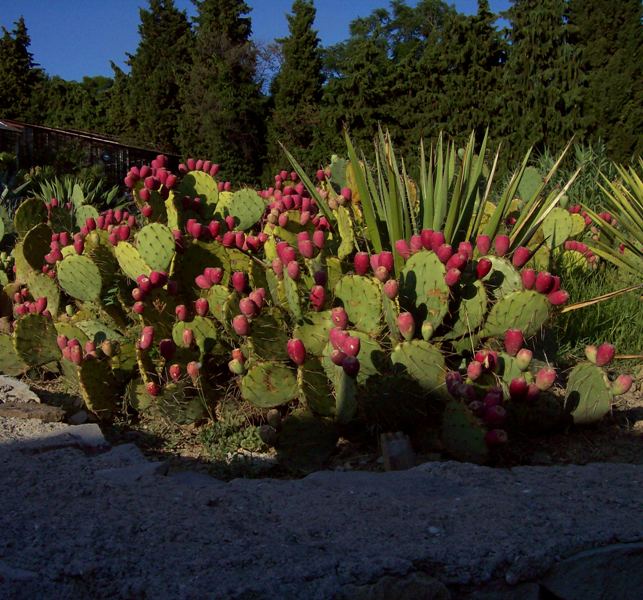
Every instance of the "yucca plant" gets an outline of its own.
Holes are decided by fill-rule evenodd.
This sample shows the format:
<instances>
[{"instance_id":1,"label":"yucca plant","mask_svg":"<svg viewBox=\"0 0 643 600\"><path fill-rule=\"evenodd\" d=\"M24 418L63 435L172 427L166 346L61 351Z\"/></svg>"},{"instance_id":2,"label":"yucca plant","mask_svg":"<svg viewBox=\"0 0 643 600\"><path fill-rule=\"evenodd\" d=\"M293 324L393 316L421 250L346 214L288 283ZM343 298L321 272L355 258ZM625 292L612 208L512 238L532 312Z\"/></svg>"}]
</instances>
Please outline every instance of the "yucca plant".
<instances>
[{"instance_id":1,"label":"yucca plant","mask_svg":"<svg viewBox=\"0 0 643 600\"><path fill-rule=\"evenodd\" d=\"M119 186L108 188L104 179L91 177L79 177L72 175L66 175L62 177L46 178L39 180L33 190L34 195L44 202L49 202L53 197L62 202L71 201L77 209L82 205L94 205L100 208L106 208L116 204L119 193Z\"/></svg>"}]
</instances>

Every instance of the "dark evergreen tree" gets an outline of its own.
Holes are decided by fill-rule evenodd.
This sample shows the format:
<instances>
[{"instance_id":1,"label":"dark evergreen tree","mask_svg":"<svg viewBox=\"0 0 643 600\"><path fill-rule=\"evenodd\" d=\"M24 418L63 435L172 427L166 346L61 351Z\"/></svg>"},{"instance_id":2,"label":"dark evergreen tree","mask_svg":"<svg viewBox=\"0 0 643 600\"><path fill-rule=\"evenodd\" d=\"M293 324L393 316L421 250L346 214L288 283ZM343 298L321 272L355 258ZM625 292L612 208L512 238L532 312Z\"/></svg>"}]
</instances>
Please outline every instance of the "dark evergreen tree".
<instances>
[{"instance_id":1,"label":"dark evergreen tree","mask_svg":"<svg viewBox=\"0 0 643 600\"><path fill-rule=\"evenodd\" d=\"M582 99L583 112L582 123L587 132L587 139L591 141L604 140L609 154L613 159L624 161L629 159L635 154L643 154L643 28L641 24L643 17L643 5L640 0L569 0L569 20L573 31L572 40L578 49L583 80Z\"/></svg>"},{"instance_id":2,"label":"dark evergreen tree","mask_svg":"<svg viewBox=\"0 0 643 600\"><path fill-rule=\"evenodd\" d=\"M134 135L139 145L152 147L168 152L178 152L179 141L177 134L178 120L181 109L179 91L184 82L189 69L191 38L191 30L185 12L177 9L172 0L149 0L149 8L140 10L139 43L136 53L129 56L128 63L131 68L127 86L128 92L129 109L135 117L134 121L136 125Z\"/></svg>"},{"instance_id":3,"label":"dark evergreen tree","mask_svg":"<svg viewBox=\"0 0 643 600\"><path fill-rule=\"evenodd\" d=\"M521 155L532 145L541 150L546 146L557 152L580 129L580 90L578 57L575 48L569 43L566 7L566 0L514 0L513 4L505 14L511 25L508 35L510 44L504 79L503 115L504 131L510 142L510 150L514 157Z\"/></svg>"},{"instance_id":4,"label":"dark evergreen tree","mask_svg":"<svg viewBox=\"0 0 643 600\"><path fill-rule=\"evenodd\" d=\"M182 151L186 154L208 158L221 164L224 176L236 182L250 183L260 175L265 149L264 113L265 101L261 93L260 84L255 80L256 62L256 49L250 40L251 24L248 5L242 0L195 0L198 11L191 72L182 92L183 106L179 122L179 131Z\"/></svg>"},{"instance_id":5,"label":"dark evergreen tree","mask_svg":"<svg viewBox=\"0 0 643 600\"><path fill-rule=\"evenodd\" d=\"M29 50L31 40L23 17L14 23L14 27L11 32L2 26L2 36L0 40L0 117L32 120L34 116L31 106L33 92L43 78L42 72L33 61L33 57Z\"/></svg>"},{"instance_id":6,"label":"dark evergreen tree","mask_svg":"<svg viewBox=\"0 0 643 600\"><path fill-rule=\"evenodd\" d=\"M134 112L130 102L129 91L129 76L113 62L111 62L111 67L114 74L113 83L108 92L107 97L105 133L118 139L124 143L135 143L136 137L137 125Z\"/></svg>"},{"instance_id":7,"label":"dark evergreen tree","mask_svg":"<svg viewBox=\"0 0 643 600\"><path fill-rule=\"evenodd\" d=\"M319 153L320 145L314 146L320 127L320 105L323 81L321 56L317 34L313 27L316 12L312 0L295 0L292 6L292 14L287 16L289 27L289 36L278 40L281 47L283 62L280 70L272 82L271 93L274 108L271 115L268 127L268 159L265 170L269 176L284 165L284 157L279 145L279 141L309 170L328 157Z\"/></svg>"}]
</instances>

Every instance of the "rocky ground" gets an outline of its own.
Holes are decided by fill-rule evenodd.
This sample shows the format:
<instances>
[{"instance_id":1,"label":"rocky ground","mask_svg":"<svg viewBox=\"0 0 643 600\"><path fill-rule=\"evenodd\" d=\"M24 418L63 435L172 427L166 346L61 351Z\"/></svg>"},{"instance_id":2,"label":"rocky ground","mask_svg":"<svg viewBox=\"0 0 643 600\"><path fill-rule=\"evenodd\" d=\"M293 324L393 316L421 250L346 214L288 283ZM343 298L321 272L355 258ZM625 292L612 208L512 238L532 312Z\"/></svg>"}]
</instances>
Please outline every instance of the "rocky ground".
<instances>
[{"instance_id":1,"label":"rocky ground","mask_svg":"<svg viewBox=\"0 0 643 600\"><path fill-rule=\"evenodd\" d=\"M167 598L287 598L413 599L420 598L515 599L638 599L643 588L643 466L634 464L600 463L581 466L529 466L499 470L452 462L427 463L409 470L384 473L321 471L299 480L237 479L227 483L197 472L171 470L168 463L149 461L133 443L110 446L96 424L69 425L13 416L0 419L0 599Z\"/></svg>"}]
</instances>

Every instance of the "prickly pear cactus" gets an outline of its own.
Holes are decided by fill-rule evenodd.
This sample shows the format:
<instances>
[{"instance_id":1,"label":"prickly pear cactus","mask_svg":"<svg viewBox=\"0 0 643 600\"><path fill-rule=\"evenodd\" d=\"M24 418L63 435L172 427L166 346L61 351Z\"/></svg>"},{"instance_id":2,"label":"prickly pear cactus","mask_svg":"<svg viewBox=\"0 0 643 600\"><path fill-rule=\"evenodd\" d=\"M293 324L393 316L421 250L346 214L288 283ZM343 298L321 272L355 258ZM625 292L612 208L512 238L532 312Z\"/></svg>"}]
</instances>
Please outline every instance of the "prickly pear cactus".
<instances>
[{"instance_id":1,"label":"prickly pear cactus","mask_svg":"<svg viewBox=\"0 0 643 600\"><path fill-rule=\"evenodd\" d=\"M266 207L265 203L255 190L247 188L235 192L229 196L221 198L216 208L216 213L223 217L230 215L235 219L235 228L239 230L247 230L254 226L262 217Z\"/></svg>"},{"instance_id":2,"label":"prickly pear cactus","mask_svg":"<svg viewBox=\"0 0 643 600\"><path fill-rule=\"evenodd\" d=\"M29 198L21 203L14 216L14 227L19 237L24 237L28 231L37 225L47 221L47 211L44 203L40 200L36 198Z\"/></svg>"},{"instance_id":3,"label":"prickly pear cactus","mask_svg":"<svg viewBox=\"0 0 643 600\"><path fill-rule=\"evenodd\" d=\"M80 391L87 408L101 420L109 420L118 409L119 387L108 360L86 359L78 367L78 378Z\"/></svg>"},{"instance_id":4,"label":"prickly pear cactus","mask_svg":"<svg viewBox=\"0 0 643 600\"><path fill-rule=\"evenodd\" d=\"M268 310L264 309L261 314L252 321L251 330L251 336L248 341L254 355L261 360L288 360L288 355L286 349L288 338L288 334L284 326L283 314L276 310Z\"/></svg>"},{"instance_id":5,"label":"prickly pear cactus","mask_svg":"<svg viewBox=\"0 0 643 600\"><path fill-rule=\"evenodd\" d=\"M79 228L85 225L86 221L90 218L97 219L99 214L95 207L88 205L78 205L75 210L76 223Z\"/></svg>"},{"instance_id":6,"label":"prickly pear cactus","mask_svg":"<svg viewBox=\"0 0 643 600\"><path fill-rule=\"evenodd\" d=\"M329 380L319 359L315 357L308 357L304 363L298 370L298 383L300 391L299 399L316 415L327 417L333 417L335 414L336 406Z\"/></svg>"},{"instance_id":7,"label":"prickly pear cactus","mask_svg":"<svg viewBox=\"0 0 643 600\"><path fill-rule=\"evenodd\" d=\"M268 361L254 364L241 379L241 394L244 399L259 408L271 408L285 404L296 398L299 393L296 375L291 369L284 365L273 361Z\"/></svg>"},{"instance_id":8,"label":"prickly pear cactus","mask_svg":"<svg viewBox=\"0 0 643 600\"><path fill-rule=\"evenodd\" d=\"M54 280L41 273L34 272L27 275L27 285L33 298L38 298L43 297L47 298L47 308L52 316L56 317L59 311L60 299L60 291Z\"/></svg>"},{"instance_id":9,"label":"prickly pear cactus","mask_svg":"<svg viewBox=\"0 0 643 600\"><path fill-rule=\"evenodd\" d=\"M595 422L601 419L610 411L614 397L606 374L602 368L589 362L582 362L573 368L568 378L565 401L565 407L576 424L582 424Z\"/></svg>"},{"instance_id":10,"label":"prickly pear cactus","mask_svg":"<svg viewBox=\"0 0 643 600\"><path fill-rule=\"evenodd\" d=\"M19 358L32 367L41 366L60 359L61 353L56 341L57 333L52 320L39 314L29 314L16 321L14 333L14 347Z\"/></svg>"},{"instance_id":11,"label":"prickly pear cactus","mask_svg":"<svg viewBox=\"0 0 643 600\"><path fill-rule=\"evenodd\" d=\"M139 232L136 237L137 248L144 263L152 270L167 272L175 253L175 241L171 230L163 224L157 223L152 223L142 228Z\"/></svg>"},{"instance_id":12,"label":"prickly pear cactus","mask_svg":"<svg viewBox=\"0 0 643 600\"><path fill-rule=\"evenodd\" d=\"M210 175L200 171L189 171L182 179L177 189L177 197L188 196L192 198L199 196L203 200L210 206L214 208L219 200L219 194L216 180Z\"/></svg>"},{"instance_id":13,"label":"prickly pear cactus","mask_svg":"<svg viewBox=\"0 0 643 600\"><path fill-rule=\"evenodd\" d=\"M320 357L328 340L328 335L330 330L333 326L330 316L330 311L323 311L318 313L314 312L305 314L301 323L295 327L293 334L294 338L301 339L308 353Z\"/></svg>"},{"instance_id":14,"label":"prickly pear cactus","mask_svg":"<svg viewBox=\"0 0 643 600\"><path fill-rule=\"evenodd\" d=\"M443 415L441 430L441 439L446 449L451 455L460 460L477 463L483 463L487 460L488 450L485 441L486 430L467 406L456 400L452 400L446 405Z\"/></svg>"},{"instance_id":15,"label":"prickly pear cactus","mask_svg":"<svg viewBox=\"0 0 643 600\"><path fill-rule=\"evenodd\" d=\"M530 200L542 184L543 178L542 174L534 166L528 166L525 170L518 186L518 193L523 202L526 202Z\"/></svg>"},{"instance_id":16,"label":"prickly pear cactus","mask_svg":"<svg viewBox=\"0 0 643 600\"><path fill-rule=\"evenodd\" d=\"M88 302L95 301L99 299L102 286L102 281L99 269L93 261L86 256L78 255L70 255L58 264L58 281L62 289L72 297L79 300Z\"/></svg>"},{"instance_id":17,"label":"prickly pear cactus","mask_svg":"<svg viewBox=\"0 0 643 600\"><path fill-rule=\"evenodd\" d=\"M335 210L335 215L340 239L340 243L337 249L337 255L340 260L349 256L353 251L355 244L354 226L349 212L344 206L340 206Z\"/></svg>"},{"instance_id":18,"label":"prickly pear cactus","mask_svg":"<svg viewBox=\"0 0 643 600\"><path fill-rule=\"evenodd\" d=\"M350 335L360 339L360 349L359 356L360 368L357 378L358 384L364 384L368 379L373 377L377 378L386 367L387 359L387 355L376 339L361 331L350 330ZM322 357L322 364L329 378L335 386L336 384L335 378L337 373L334 363L329 359L333 349L332 344L329 342L324 349Z\"/></svg>"},{"instance_id":19,"label":"prickly pear cactus","mask_svg":"<svg viewBox=\"0 0 643 600\"><path fill-rule=\"evenodd\" d=\"M515 291L501 298L492 308L486 320L483 330L481 335L489 337L502 336L510 328L520 329L526 337L534 335L547 320L549 313L549 303L546 296L533 291Z\"/></svg>"},{"instance_id":20,"label":"prickly pear cactus","mask_svg":"<svg viewBox=\"0 0 643 600\"><path fill-rule=\"evenodd\" d=\"M127 242L119 242L114 250L115 255L119 265L124 274L130 279L134 281L141 275L149 275L151 270L136 248Z\"/></svg>"},{"instance_id":21,"label":"prickly pear cactus","mask_svg":"<svg viewBox=\"0 0 643 600\"><path fill-rule=\"evenodd\" d=\"M358 330L372 334L376 334L381 330L382 310L382 297L381 284L373 278L359 275L346 275L339 280L334 291L336 299L340 300L349 317L350 322L354 324Z\"/></svg>"},{"instance_id":22,"label":"prickly pear cactus","mask_svg":"<svg viewBox=\"0 0 643 600\"><path fill-rule=\"evenodd\" d=\"M520 274L506 258L494 256L483 257L491 261L492 267L490 271L482 280L490 290L491 294L495 299L499 299L515 291L523 290L523 286Z\"/></svg>"},{"instance_id":23,"label":"prickly pear cactus","mask_svg":"<svg viewBox=\"0 0 643 600\"><path fill-rule=\"evenodd\" d=\"M454 311L456 317L450 328L450 331L439 339L450 340L459 338L468 335L476 331L483 323L487 311L488 297L484 286L481 281L477 280L472 282L468 282L464 285L460 287L457 307Z\"/></svg>"},{"instance_id":24,"label":"prickly pear cactus","mask_svg":"<svg viewBox=\"0 0 643 600\"><path fill-rule=\"evenodd\" d=\"M40 223L28 231L25 235L22 244L22 249L23 255L26 261L32 269L39 271L45 262L44 257L50 250L50 246L52 230L47 224Z\"/></svg>"},{"instance_id":25,"label":"prickly pear cactus","mask_svg":"<svg viewBox=\"0 0 643 600\"><path fill-rule=\"evenodd\" d=\"M446 368L443 355L439 348L423 340L413 340L396 345L391 354L391 362L402 367L408 375L414 379L428 392L439 397L446 396L445 380Z\"/></svg>"},{"instance_id":26,"label":"prickly pear cactus","mask_svg":"<svg viewBox=\"0 0 643 600\"><path fill-rule=\"evenodd\" d=\"M191 322L176 322L172 331L172 338L176 345L184 348L183 333L187 328L193 331L195 341L201 353L205 354L214 351L218 343L218 331L212 320L205 317L195 316Z\"/></svg>"},{"instance_id":27,"label":"prickly pear cactus","mask_svg":"<svg viewBox=\"0 0 643 600\"><path fill-rule=\"evenodd\" d=\"M26 363L20 358L15 349L12 336L0 334L0 374L11 376L17 376L24 372L28 367Z\"/></svg>"},{"instance_id":28,"label":"prickly pear cactus","mask_svg":"<svg viewBox=\"0 0 643 600\"><path fill-rule=\"evenodd\" d=\"M542 223L543 234L549 248L552 249L561 246L570 236L574 227L571 214L566 210L557 206L549 213Z\"/></svg>"}]
</instances>

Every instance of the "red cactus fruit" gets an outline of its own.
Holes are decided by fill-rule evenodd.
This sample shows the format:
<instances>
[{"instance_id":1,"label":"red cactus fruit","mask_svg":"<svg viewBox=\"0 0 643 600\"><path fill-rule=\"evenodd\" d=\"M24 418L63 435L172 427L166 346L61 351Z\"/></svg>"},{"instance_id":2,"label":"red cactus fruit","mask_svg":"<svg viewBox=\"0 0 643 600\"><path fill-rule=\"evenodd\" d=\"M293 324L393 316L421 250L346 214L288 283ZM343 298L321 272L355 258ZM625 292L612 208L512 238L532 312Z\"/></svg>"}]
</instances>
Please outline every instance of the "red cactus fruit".
<instances>
[{"instance_id":1,"label":"red cactus fruit","mask_svg":"<svg viewBox=\"0 0 643 600\"><path fill-rule=\"evenodd\" d=\"M193 381L198 380L200 372L201 364L196 361L190 361L186 367L186 371Z\"/></svg>"},{"instance_id":2,"label":"red cactus fruit","mask_svg":"<svg viewBox=\"0 0 643 600\"><path fill-rule=\"evenodd\" d=\"M351 377L355 377L358 375L360 368L360 364L359 359L353 356L346 356L342 362L342 367L344 371L347 375Z\"/></svg>"},{"instance_id":3,"label":"red cactus fruit","mask_svg":"<svg viewBox=\"0 0 643 600\"><path fill-rule=\"evenodd\" d=\"M471 260L473 256L473 247L470 241L461 241L458 246L458 252L464 254L467 258L467 260Z\"/></svg>"},{"instance_id":4,"label":"red cactus fruit","mask_svg":"<svg viewBox=\"0 0 643 600\"><path fill-rule=\"evenodd\" d=\"M483 370L482 364L478 361L474 360L468 364L467 369L467 376L473 381L477 380L482 374Z\"/></svg>"},{"instance_id":5,"label":"red cactus fruit","mask_svg":"<svg viewBox=\"0 0 643 600\"><path fill-rule=\"evenodd\" d=\"M188 312L186 306L182 304L181 305L177 305L175 309L175 313L179 321L186 321Z\"/></svg>"},{"instance_id":6,"label":"red cactus fruit","mask_svg":"<svg viewBox=\"0 0 643 600\"><path fill-rule=\"evenodd\" d=\"M399 284L397 280L394 279L390 279L384 283L383 289L384 293L388 298L392 300L396 298L398 294L399 290Z\"/></svg>"},{"instance_id":7,"label":"red cactus fruit","mask_svg":"<svg viewBox=\"0 0 643 600\"><path fill-rule=\"evenodd\" d=\"M374 274L375 276L379 281L383 283L387 281L390 277L390 274L387 268L383 266L379 266L375 269Z\"/></svg>"},{"instance_id":8,"label":"red cactus fruit","mask_svg":"<svg viewBox=\"0 0 643 600\"><path fill-rule=\"evenodd\" d=\"M466 264L468 259L465 253L458 253L453 254L446 264L446 268L449 269L455 268L461 271Z\"/></svg>"},{"instance_id":9,"label":"red cactus fruit","mask_svg":"<svg viewBox=\"0 0 643 600\"><path fill-rule=\"evenodd\" d=\"M393 272L394 268L394 259L393 254L389 251L383 251L378 254L379 261L379 265L387 269L389 273Z\"/></svg>"},{"instance_id":10,"label":"red cactus fruit","mask_svg":"<svg viewBox=\"0 0 643 600\"><path fill-rule=\"evenodd\" d=\"M543 294L548 294L551 290L554 283L554 280L552 276L549 272L541 272L536 276L535 285L536 291Z\"/></svg>"},{"instance_id":11,"label":"red cactus fruit","mask_svg":"<svg viewBox=\"0 0 643 600\"><path fill-rule=\"evenodd\" d=\"M445 237L443 232L439 231L434 231L431 237L431 249L437 254L438 249L445 243Z\"/></svg>"},{"instance_id":12,"label":"red cactus fruit","mask_svg":"<svg viewBox=\"0 0 643 600\"><path fill-rule=\"evenodd\" d=\"M357 252L354 257L353 264L355 273L359 275L364 275L368 272L369 268L369 262L370 262L368 253L364 252Z\"/></svg>"},{"instance_id":13,"label":"red cactus fruit","mask_svg":"<svg viewBox=\"0 0 643 600\"><path fill-rule=\"evenodd\" d=\"M486 445L490 447L494 447L502 445L507 443L508 437L506 431L499 429L492 429L486 433L485 437L485 441Z\"/></svg>"},{"instance_id":14,"label":"red cactus fruit","mask_svg":"<svg viewBox=\"0 0 643 600\"><path fill-rule=\"evenodd\" d=\"M169 367L168 371L170 378L175 382L176 382L180 379L181 375L181 368L179 364L173 364Z\"/></svg>"},{"instance_id":15,"label":"red cactus fruit","mask_svg":"<svg viewBox=\"0 0 643 600\"><path fill-rule=\"evenodd\" d=\"M132 306L132 311L136 314L141 315L144 313L145 309L145 304L141 301L136 301Z\"/></svg>"},{"instance_id":16,"label":"red cactus fruit","mask_svg":"<svg viewBox=\"0 0 643 600\"><path fill-rule=\"evenodd\" d=\"M488 255L491 245L491 240L489 236L485 235L479 235L476 240L476 247L479 255Z\"/></svg>"},{"instance_id":17,"label":"red cactus fruit","mask_svg":"<svg viewBox=\"0 0 643 600\"><path fill-rule=\"evenodd\" d=\"M60 350L64 350L67 346L68 342L68 340L67 336L61 334L57 336L57 344Z\"/></svg>"},{"instance_id":18,"label":"red cactus fruit","mask_svg":"<svg viewBox=\"0 0 643 600\"><path fill-rule=\"evenodd\" d=\"M420 237L424 248L431 251L431 242L433 234L433 230L429 229L423 229L420 233Z\"/></svg>"},{"instance_id":19,"label":"red cactus fruit","mask_svg":"<svg viewBox=\"0 0 643 600\"><path fill-rule=\"evenodd\" d=\"M613 359L615 355L615 348L612 344L604 343L598 346L596 354L596 365L600 367L608 365Z\"/></svg>"},{"instance_id":20,"label":"red cactus fruit","mask_svg":"<svg viewBox=\"0 0 643 600\"><path fill-rule=\"evenodd\" d=\"M146 275L142 275L137 278L137 283L140 290L146 295L152 290L152 285L150 279Z\"/></svg>"},{"instance_id":21,"label":"red cactus fruit","mask_svg":"<svg viewBox=\"0 0 643 600\"><path fill-rule=\"evenodd\" d=\"M514 251L512 259L512 263L516 268L520 268L526 264L530 258L531 253L528 247L520 246Z\"/></svg>"},{"instance_id":22,"label":"red cactus fruit","mask_svg":"<svg viewBox=\"0 0 643 600\"><path fill-rule=\"evenodd\" d=\"M238 315L233 318L232 322L232 326L236 334L240 336L244 337L248 335L250 330L250 325L248 319L245 315Z\"/></svg>"},{"instance_id":23,"label":"red cactus fruit","mask_svg":"<svg viewBox=\"0 0 643 600\"><path fill-rule=\"evenodd\" d=\"M446 264L453 254L453 250L450 244L443 244L437 248L435 252L439 260L444 264Z\"/></svg>"},{"instance_id":24,"label":"red cactus fruit","mask_svg":"<svg viewBox=\"0 0 643 600\"><path fill-rule=\"evenodd\" d=\"M550 367L543 367L536 373L535 382L536 385L540 391L545 391L549 389L553 384L556 378L556 372L554 368Z\"/></svg>"},{"instance_id":25,"label":"red cactus fruit","mask_svg":"<svg viewBox=\"0 0 643 600\"><path fill-rule=\"evenodd\" d=\"M242 314L249 318L255 317L260 313L259 308L255 302L249 297L244 297L239 302L239 308Z\"/></svg>"},{"instance_id":26,"label":"red cactus fruit","mask_svg":"<svg viewBox=\"0 0 643 600\"><path fill-rule=\"evenodd\" d=\"M170 360L174 355L176 351L176 345L172 339L166 338L159 341L159 351L162 357L166 360Z\"/></svg>"},{"instance_id":27,"label":"red cactus fruit","mask_svg":"<svg viewBox=\"0 0 643 600\"><path fill-rule=\"evenodd\" d=\"M515 356L522 347L524 343L524 337L522 331L518 329L508 329L505 333L504 338L504 342L505 348L507 352L510 356Z\"/></svg>"},{"instance_id":28,"label":"red cactus fruit","mask_svg":"<svg viewBox=\"0 0 643 600\"><path fill-rule=\"evenodd\" d=\"M451 287L457 284L461 277L461 270L454 268L450 268L447 272L445 276L445 281L448 286Z\"/></svg>"},{"instance_id":29,"label":"red cactus fruit","mask_svg":"<svg viewBox=\"0 0 643 600\"><path fill-rule=\"evenodd\" d=\"M521 400L527 397L528 387L528 383L523 377L513 378L509 385L509 392L511 399L516 400Z\"/></svg>"},{"instance_id":30,"label":"red cactus fruit","mask_svg":"<svg viewBox=\"0 0 643 600\"><path fill-rule=\"evenodd\" d=\"M325 235L324 231L320 230L316 230L313 232L312 239L313 243L318 249L322 249L324 247L325 243Z\"/></svg>"},{"instance_id":31,"label":"red cactus fruit","mask_svg":"<svg viewBox=\"0 0 643 600\"><path fill-rule=\"evenodd\" d=\"M306 350L304 344L302 340L297 338L292 338L287 343L287 351L288 355L293 362L298 366L302 365L305 361L306 357Z\"/></svg>"},{"instance_id":32,"label":"red cactus fruit","mask_svg":"<svg viewBox=\"0 0 643 600\"><path fill-rule=\"evenodd\" d=\"M546 296L551 305L555 306L559 306L564 304L568 302L569 298L569 293L564 290L557 290L550 293Z\"/></svg>"},{"instance_id":33,"label":"red cactus fruit","mask_svg":"<svg viewBox=\"0 0 643 600\"><path fill-rule=\"evenodd\" d=\"M168 278L167 273L160 271L152 271L149 276L150 282L153 288L161 287L167 283Z\"/></svg>"},{"instance_id":34,"label":"red cactus fruit","mask_svg":"<svg viewBox=\"0 0 643 600\"><path fill-rule=\"evenodd\" d=\"M190 347L193 345L195 338L194 333L192 329L184 329L182 336L183 345L186 347Z\"/></svg>"},{"instance_id":35,"label":"red cactus fruit","mask_svg":"<svg viewBox=\"0 0 643 600\"><path fill-rule=\"evenodd\" d=\"M329 332L329 340L334 348L338 349L342 349L344 338L348 337L349 333L342 329L336 328L332 328Z\"/></svg>"},{"instance_id":36,"label":"red cactus fruit","mask_svg":"<svg viewBox=\"0 0 643 600\"><path fill-rule=\"evenodd\" d=\"M498 363L498 356L496 352L491 350L484 350L475 352L474 359L482 363L485 372L490 372L494 371Z\"/></svg>"},{"instance_id":37,"label":"red cactus fruit","mask_svg":"<svg viewBox=\"0 0 643 600\"><path fill-rule=\"evenodd\" d=\"M502 404L503 398L503 391L499 388L492 388L487 391L482 401L486 407L490 407Z\"/></svg>"},{"instance_id":38,"label":"red cactus fruit","mask_svg":"<svg viewBox=\"0 0 643 600\"><path fill-rule=\"evenodd\" d=\"M309 259L313 258L315 252L313 242L309 239L303 240L298 241L298 250L301 255L305 258Z\"/></svg>"},{"instance_id":39,"label":"red cactus fruit","mask_svg":"<svg viewBox=\"0 0 643 600\"><path fill-rule=\"evenodd\" d=\"M46 310L47 306L47 297L40 297L35 300L36 313L41 314Z\"/></svg>"},{"instance_id":40,"label":"red cactus fruit","mask_svg":"<svg viewBox=\"0 0 643 600\"><path fill-rule=\"evenodd\" d=\"M318 312L322 310L326 297L326 292L324 287L320 285L314 285L311 289L309 296L310 302L314 310Z\"/></svg>"},{"instance_id":41,"label":"red cactus fruit","mask_svg":"<svg viewBox=\"0 0 643 600\"><path fill-rule=\"evenodd\" d=\"M411 250L409 245L406 240L400 239L395 242L394 246L397 253L405 260L409 258L411 254Z\"/></svg>"},{"instance_id":42,"label":"red cactus fruit","mask_svg":"<svg viewBox=\"0 0 643 600\"><path fill-rule=\"evenodd\" d=\"M351 356L358 356L361 346L360 338L355 336L351 336L349 335L343 340L342 344L341 349L346 355Z\"/></svg>"},{"instance_id":43,"label":"red cactus fruit","mask_svg":"<svg viewBox=\"0 0 643 600\"><path fill-rule=\"evenodd\" d=\"M415 254L416 253L423 249L423 245L422 243L421 236L416 234L411 236L409 245L410 247L411 253Z\"/></svg>"},{"instance_id":44,"label":"red cactus fruit","mask_svg":"<svg viewBox=\"0 0 643 600\"><path fill-rule=\"evenodd\" d=\"M550 294L559 290L560 288L561 281L560 277L556 275L552 275L553 282L550 290Z\"/></svg>"},{"instance_id":45,"label":"red cactus fruit","mask_svg":"<svg viewBox=\"0 0 643 600\"><path fill-rule=\"evenodd\" d=\"M331 310L331 319L333 323L334 327L341 329L345 329L348 323L348 315L343 307L336 307Z\"/></svg>"},{"instance_id":46,"label":"red cactus fruit","mask_svg":"<svg viewBox=\"0 0 643 600\"><path fill-rule=\"evenodd\" d=\"M529 268L521 270L521 276L523 287L527 290L531 290L534 286L536 281L537 275L534 269Z\"/></svg>"},{"instance_id":47,"label":"red cactus fruit","mask_svg":"<svg viewBox=\"0 0 643 600\"><path fill-rule=\"evenodd\" d=\"M195 301L194 305L195 307L195 311L198 316L205 317L209 309L209 304L207 299L203 298L200 298Z\"/></svg>"},{"instance_id":48,"label":"red cactus fruit","mask_svg":"<svg viewBox=\"0 0 643 600\"><path fill-rule=\"evenodd\" d=\"M526 348L522 348L517 352L516 357L516 363L520 370L525 371L527 370L532 359L533 354L532 351Z\"/></svg>"},{"instance_id":49,"label":"red cactus fruit","mask_svg":"<svg viewBox=\"0 0 643 600\"><path fill-rule=\"evenodd\" d=\"M209 289L212 285L208 278L205 275L201 274L202 275L198 275L195 279L195 284L201 289L205 290Z\"/></svg>"},{"instance_id":50,"label":"red cactus fruit","mask_svg":"<svg viewBox=\"0 0 643 600\"><path fill-rule=\"evenodd\" d=\"M231 279L232 285L234 289L237 293L244 293L247 287L248 283L247 276L245 272L240 271L236 271L232 273Z\"/></svg>"},{"instance_id":51,"label":"red cactus fruit","mask_svg":"<svg viewBox=\"0 0 643 600\"><path fill-rule=\"evenodd\" d=\"M401 312L397 319L398 328L403 338L408 341L412 339L414 335L415 331L415 323L414 318L412 314L408 312Z\"/></svg>"},{"instance_id":52,"label":"red cactus fruit","mask_svg":"<svg viewBox=\"0 0 643 600\"><path fill-rule=\"evenodd\" d=\"M154 397L158 396L160 392L160 388L158 384L154 382L151 381L146 384L146 390L148 394Z\"/></svg>"},{"instance_id":53,"label":"red cactus fruit","mask_svg":"<svg viewBox=\"0 0 643 600\"><path fill-rule=\"evenodd\" d=\"M625 393L629 391L633 383L633 377L627 374L621 374L613 381L611 386L611 390L614 395L620 395Z\"/></svg>"},{"instance_id":54,"label":"red cactus fruit","mask_svg":"<svg viewBox=\"0 0 643 600\"><path fill-rule=\"evenodd\" d=\"M510 240L509 236L503 235L497 235L494 240L494 247L496 255L501 257L505 255L508 251L510 246Z\"/></svg>"},{"instance_id":55,"label":"red cactus fruit","mask_svg":"<svg viewBox=\"0 0 643 600\"><path fill-rule=\"evenodd\" d=\"M492 261L486 258L481 258L476 265L476 274L478 279L482 279L490 272L492 267Z\"/></svg>"},{"instance_id":56,"label":"red cactus fruit","mask_svg":"<svg viewBox=\"0 0 643 600\"><path fill-rule=\"evenodd\" d=\"M82 254L84 250L84 242L82 238L80 238L74 240L73 245L74 249L78 255Z\"/></svg>"},{"instance_id":57,"label":"red cactus fruit","mask_svg":"<svg viewBox=\"0 0 643 600\"><path fill-rule=\"evenodd\" d=\"M457 392L458 386L463 383L462 375L457 371L449 371L446 373L445 380L447 390L452 396L457 397Z\"/></svg>"},{"instance_id":58,"label":"red cactus fruit","mask_svg":"<svg viewBox=\"0 0 643 600\"><path fill-rule=\"evenodd\" d=\"M144 217L149 218L151 217L153 213L153 209L151 205L147 203L145 203L141 208L141 213Z\"/></svg>"},{"instance_id":59,"label":"red cactus fruit","mask_svg":"<svg viewBox=\"0 0 643 600\"><path fill-rule=\"evenodd\" d=\"M347 355L339 349L335 348L331 351L330 357L331 361L336 365L338 366L342 366L342 364Z\"/></svg>"},{"instance_id":60,"label":"red cactus fruit","mask_svg":"<svg viewBox=\"0 0 643 600\"><path fill-rule=\"evenodd\" d=\"M495 406L486 407L483 415L483 419L486 425L492 427L496 427L502 425L506 419L507 413L506 409L499 405L493 405Z\"/></svg>"}]
</instances>

